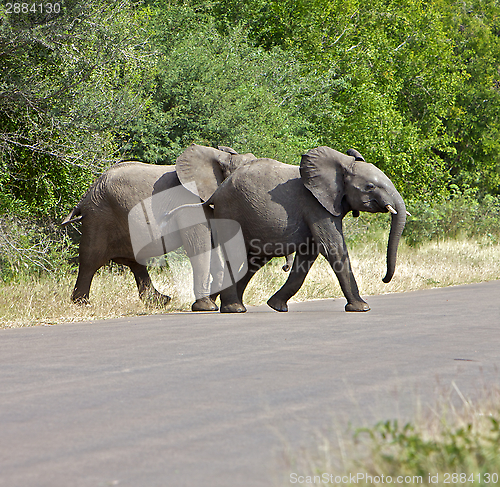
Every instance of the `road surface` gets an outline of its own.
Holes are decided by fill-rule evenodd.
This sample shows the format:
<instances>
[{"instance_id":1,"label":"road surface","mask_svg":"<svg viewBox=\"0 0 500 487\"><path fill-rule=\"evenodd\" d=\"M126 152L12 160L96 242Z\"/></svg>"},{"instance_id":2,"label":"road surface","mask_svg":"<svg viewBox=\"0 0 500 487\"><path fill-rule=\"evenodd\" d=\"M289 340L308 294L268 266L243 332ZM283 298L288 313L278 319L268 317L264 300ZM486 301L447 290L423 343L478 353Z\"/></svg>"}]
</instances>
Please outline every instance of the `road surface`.
<instances>
[{"instance_id":1,"label":"road surface","mask_svg":"<svg viewBox=\"0 0 500 487\"><path fill-rule=\"evenodd\" d=\"M243 315L177 313L96 322L0 331L0 487L200 486L209 487L265 487L279 485L286 474L282 457L287 448L297 451L313 439L315 431L350 421L372 425L378 419L411 418L417 403L432 404L440 390L450 390L453 381L465 396L477 394L481 388L499 384L500 348L500 280L489 283L367 298L373 310L367 313L344 313L344 299L291 304L289 313L278 314L266 306L253 308Z\"/></svg>"}]
</instances>

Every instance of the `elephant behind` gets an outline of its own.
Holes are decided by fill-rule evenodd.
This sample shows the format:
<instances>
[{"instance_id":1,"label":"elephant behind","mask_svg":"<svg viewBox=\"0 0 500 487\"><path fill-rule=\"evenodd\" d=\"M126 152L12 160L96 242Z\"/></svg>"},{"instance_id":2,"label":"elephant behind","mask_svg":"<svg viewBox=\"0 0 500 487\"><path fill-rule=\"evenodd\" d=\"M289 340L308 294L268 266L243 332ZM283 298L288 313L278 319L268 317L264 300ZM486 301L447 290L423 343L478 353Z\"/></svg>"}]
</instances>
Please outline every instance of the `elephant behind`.
<instances>
[{"instance_id":1,"label":"elephant behind","mask_svg":"<svg viewBox=\"0 0 500 487\"><path fill-rule=\"evenodd\" d=\"M211 250L212 244L208 220L213 217L211 208L204 208L204 222L171 234L168 240L156 238L153 234L165 210L185 204L207 200L222 182L238 167L256 158L251 154L239 154L227 147L216 149L193 144L177 159L176 166L162 166L133 161L122 162L113 166L99 177L69 214L62 222L62 226L81 221L81 239L79 247L79 268L77 280L72 295L73 303L88 303L91 283L95 272L110 260L129 267L135 278L141 299L157 305L166 305L172 298L158 292L153 286L146 264L148 258L160 255L184 245L193 266L195 301L191 309L207 311L218 310L210 296L210 267L215 265L209 259L215 255ZM180 184L179 171L186 178L196 178L196 190L191 185L188 191ZM140 249L134 248L134 237L140 241L145 239L149 244ZM147 227L140 225L140 218L133 219L133 214L146 219ZM146 232L138 235L140 228ZM163 206L168 199L168 207Z\"/></svg>"}]
</instances>

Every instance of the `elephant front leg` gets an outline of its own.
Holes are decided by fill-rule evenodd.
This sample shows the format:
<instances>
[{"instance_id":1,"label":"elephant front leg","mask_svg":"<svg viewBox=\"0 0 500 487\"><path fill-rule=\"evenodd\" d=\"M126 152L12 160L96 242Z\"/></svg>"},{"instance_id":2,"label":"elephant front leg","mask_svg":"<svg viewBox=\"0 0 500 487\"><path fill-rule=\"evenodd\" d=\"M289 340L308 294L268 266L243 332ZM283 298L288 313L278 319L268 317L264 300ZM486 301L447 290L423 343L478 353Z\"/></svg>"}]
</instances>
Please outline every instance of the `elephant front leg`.
<instances>
[{"instance_id":1,"label":"elephant front leg","mask_svg":"<svg viewBox=\"0 0 500 487\"><path fill-rule=\"evenodd\" d=\"M210 295L210 278L211 256L213 252L210 229L207 224L198 224L181 231L182 242L191 263L193 274L193 289L195 296L195 301L191 307L192 311L217 311L218 307L212 299Z\"/></svg>"},{"instance_id":2,"label":"elephant front leg","mask_svg":"<svg viewBox=\"0 0 500 487\"><path fill-rule=\"evenodd\" d=\"M369 305L360 297L358 287L353 274L352 271L348 254L347 249L344 248L342 252L328 252L327 258L339 281L342 290L347 300L345 311L352 312L362 312L369 311L370 309Z\"/></svg>"},{"instance_id":3,"label":"elephant front leg","mask_svg":"<svg viewBox=\"0 0 500 487\"><path fill-rule=\"evenodd\" d=\"M350 261L342 230L342 220L338 218L329 219L329 218L321 221L312 227L313 234L316 240L319 244L320 251L325 256L336 275L343 293L347 300L345 310L351 312L362 312L371 310L369 305L360 297L358 287L352 272Z\"/></svg>"},{"instance_id":4,"label":"elephant front leg","mask_svg":"<svg viewBox=\"0 0 500 487\"><path fill-rule=\"evenodd\" d=\"M237 285L233 285L221 291L220 296L221 303L220 308L220 313L242 313L246 312L246 308L238 297L236 286Z\"/></svg>"},{"instance_id":5,"label":"elephant front leg","mask_svg":"<svg viewBox=\"0 0 500 487\"><path fill-rule=\"evenodd\" d=\"M267 302L269 306L277 311L284 312L288 311L288 307L287 303L289 299L297 293L301 287L310 269L318 255L318 251L317 246L313 243L311 243L307 252L303 253L297 252L293 261L288 279L284 284Z\"/></svg>"}]
</instances>

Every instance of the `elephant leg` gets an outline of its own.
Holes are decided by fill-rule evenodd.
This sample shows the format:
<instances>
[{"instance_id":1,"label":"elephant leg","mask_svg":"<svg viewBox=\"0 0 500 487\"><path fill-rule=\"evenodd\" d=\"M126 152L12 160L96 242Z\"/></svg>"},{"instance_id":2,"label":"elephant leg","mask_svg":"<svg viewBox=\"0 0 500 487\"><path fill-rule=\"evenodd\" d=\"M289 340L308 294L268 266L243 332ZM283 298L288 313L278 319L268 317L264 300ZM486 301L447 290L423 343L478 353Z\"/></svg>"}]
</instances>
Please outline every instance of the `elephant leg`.
<instances>
[{"instance_id":1,"label":"elephant leg","mask_svg":"<svg viewBox=\"0 0 500 487\"><path fill-rule=\"evenodd\" d=\"M218 307L211 298L210 283L211 256L213 252L212 247L211 231L207 223L201 223L181 230L181 236L182 242L191 263L193 274L193 289L195 296L195 301L191 307L192 311L217 311Z\"/></svg>"},{"instance_id":2,"label":"elephant leg","mask_svg":"<svg viewBox=\"0 0 500 487\"><path fill-rule=\"evenodd\" d=\"M162 307L167 305L171 302L171 297L160 293L155 288L151 280L147 267L133 260L117 258L112 260L117 263L128 266L133 274L136 282L140 298L145 304L155 306Z\"/></svg>"},{"instance_id":3,"label":"elephant leg","mask_svg":"<svg viewBox=\"0 0 500 487\"><path fill-rule=\"evenodd\" d=\"M296 253L287 281L282 286L267 302L269 306L277 311L284 312L288 311L288 307L287 303L289 299L297 293L301 287L311 267L315 261L319 253L316 244L311 244L307 252L303 253Z\"/></svg>"},{"instance_id":4,"label":"elephant leg","mask_svg":"<svg viewBox=\"0 0 500 487\"><path fill-rule=\"evenodd\" d=\"M212 276L212 281L210 287L210 298L214 303L224 286L225 264L224 257L219 246L211 252L210 273Z\"/></svg>"},{"instance_id":5,"label":"elephant leg","mask_svg":"<svg viewBox=\"0 0 500 487\"><path fill-rule=\"evenodd\" d=\"M71 299L73 303L78 304L84 305L89 304L89 299L90 287L94 276L96 271L101 267L101 265L97 266L89 266L80 264L77 278L72 294Z\"/></svg>"},{"instance_id":6,"label":"elephant leg","mask_svg":"<svg viewBox=\"0 0 500 487\"><path fill-rule=\"evenodd\" d=\"M271 257L260 257L253 255L248 257L248 269L245 275L235 284L221 291L220 295L221 301L220 311L223 313L234 313L245 312L246 308L243 304L242 299L244 292L250 280L257 271L270 260Z\"/></svg>"},{"instance_id":7,"label":"elephant leg","mask_svg":"<svg viewBox=\"0 0 500 487\"><path fill-rule=\"evenodd\" d=\"M246 308L238 297L236 286L237 285L233 285L221 291L220 296L221 303L220 306L220 313L239 313L246 312Z\"/></svg>"},{"instance_id":8,"label":"elephant leg","mask_svg":"<svg viewBox=\"0 0 500 487\"><path fill-rule=\"evenodd\" d=\"M72 302L76 304L88 304L91 284L94 276L98 269L107 263L109 259L105 251L100 251L95 249L102 249L106 248L107 242L103 236L96 235L88 230L82 232L82 237L79 248L79 269L77 278L71 298Z\"/></svg>"},{"instance_id":9,"label":"elephant leg","mask_svg":"<svg viewBox=\"0 0 500 487\"><path fill-rule=\"evenodd\" d=\"M193 271L193 286L196 300L191 307L192 311L217 311L218 307L212 299L210 291L210 252L197 255L192 255L190 259Z\"/></svg>"},{"instance_id":10,"label":"elephant leg","mask_svg":"<svg viewBox=\"0 0 500 487\"><path fill-rule=\"evenodd\" d=\"M266 257L257 257L248 255L248 262L249 264L247 272L243 278L238 281L236 285L237 289L237 293L238 299L242 302L244 292L249 282L256 272L272 259L272 257L264 256Z\"/></svg>"},{"instance_id":11,"label":"elephant leg","mask_svg":"<svg viewBox=\"0 0 500 487\"><path fill-rule=\"evenodd\" d=\"M342 290L347 300L345 310L354 312L361 311L369 311L370 309L369 305L360 297L358 287L352 271L349 257L346 247L342 252L334 253L328 253L326 257L335 273L339 281Z\"/></svg>"},{"instance_id":12,"label":"elephant leg","mask_svg":"<svg viewBox=\"0 0 500 487\"><path fill-rule=\"evenodd\" d=\"M358 287L353 274L347 249L344 239L342 229L342 221L339 217L328 221L326 219L311 227L315 240L320 244L319 249L328 261L336 275L343 293L347 300L345 311L369 311L371 307L360 297Z\"/></svg>"}]
</instances>

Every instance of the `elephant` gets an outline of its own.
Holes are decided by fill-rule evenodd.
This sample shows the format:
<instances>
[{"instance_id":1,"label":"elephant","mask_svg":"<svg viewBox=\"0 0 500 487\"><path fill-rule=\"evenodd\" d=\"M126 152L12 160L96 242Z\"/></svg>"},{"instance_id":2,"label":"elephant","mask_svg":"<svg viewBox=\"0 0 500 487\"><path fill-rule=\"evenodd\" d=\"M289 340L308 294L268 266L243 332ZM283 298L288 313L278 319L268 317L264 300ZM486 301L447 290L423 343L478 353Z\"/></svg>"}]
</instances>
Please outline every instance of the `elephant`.
<instances>
[{"instance_id":1,"label":"elephant","mask_svg":"<svg viewBox=\"0 0 500 487\"><path fill-rule=\"evenodd\" d=\"M171 298L158 292L153 286L147 267L148 258L160 255L184 245L193 266L195 301L192 306L192 311L214 311L218 309L210 296L210 267L217 267L210 260L216 253L206 251L212 248L210 228L207 223L212 216L211 207L204 208L205 215L199 224L171 234L168 238L158 234L156 222L167 204L170 209L188 203L206 201L223 181L237 168L256 158L251 154L240 154L228 147L211 148L193 144L178 157L175 166L167 166L148 164L136 161L125 161L114 165L101 175L62 222L62 226L81 221L81 238L79 248L79 271L72 295L72 302L84 304L88 303L91 283L95 272L110 260L129 267L135 278L140 298L145 302L163 306L170 302ZM197 188L190 187L188 192L180 183L179 172L184 178L196 176Z\"/></svg>"},{"instance_id":2,"label":"elephant","mask_svg":"<svg viewBox=\"0 0 500 487\"><path fill-rule=\"evenodd\" d=\"M371 308L360 296L357 284L352 272L348 252L343 236L342 221L345 215L352 211L353 216L359 216L359 211L391 213L392 218L387 250L387 271L383 281L387 284L392 278L395 270L398 244L405 225L407 213L404 201L389 178L373 164L367 163L358 151L350 149L345 154L324 146L310 150L302 156L300 166L285 164L272 159L256 159L236 169L202 205L213 209L215 219L232 219L240 224L246 246L248 270L243 278L220 293L220 311L228 313L244 312L243 293L252 276L273 257L285 256L295 252L292 268L286 282L266 303L277 311L288 311L287 301L298 292L310 268L320 253L327 259L338 279L347 303L344 310L352 312L366 312ZM187 187L194 182L198 184L196 174L188 175L179 173L180 182Z\"/></svg>"}]
</instances>

